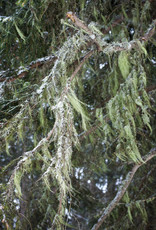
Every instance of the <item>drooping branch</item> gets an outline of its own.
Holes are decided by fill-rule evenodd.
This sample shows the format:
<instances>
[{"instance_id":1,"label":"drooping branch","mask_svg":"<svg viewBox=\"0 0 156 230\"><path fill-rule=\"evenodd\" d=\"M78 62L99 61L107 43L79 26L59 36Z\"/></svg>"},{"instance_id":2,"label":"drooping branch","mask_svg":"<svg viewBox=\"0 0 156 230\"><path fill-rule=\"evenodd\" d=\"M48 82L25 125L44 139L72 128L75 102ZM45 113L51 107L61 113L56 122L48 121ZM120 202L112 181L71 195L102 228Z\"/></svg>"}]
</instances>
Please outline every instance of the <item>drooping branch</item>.
<instances>
[{"instance_id":1,"label":"drooping branch","mask_svg":"<svg viewBox=\"0 0 156 230\"><path fill-rule=\"evenodd\" d=\"M24 153L15 168L8 183L9 187L8 191L8 197L12 197L9 195L12 194L13 188L14 178L19 171L24 167L26 162L32 158L36 152L43 151L45 144L47 149L52 140L51 136L55 136L55 140L57 143L57 150L56 154L51 161L52 162L49 166L45 172L42 177L47 179L52 169L54 177L56 176L56 178L60 187L60 193L63 189L63 196L61 204L65 201L66 194L70 189L70 179L68 175L68 171L70 171L71 166L70 162L72 150L72 141L74 140L74 144L76 144L77 137L72 121L73 119L72 114L72 110L69 104L66 96L68 92L67 83L63 91L65 97L59 97L56 101L56 105L52 105L51 108L55 114L55 122L52 130L48 133L47 137L43 138L37 145L35 148L30 151ZM80 70L88 58L92 55L93 51L86 54L69 79L70 84L76 75ZM55 70L59 64L57 60L51 73L46 77L44 82L40 89L39 93L41 94L44 85L51 77L57 87L57 80L55 77ZM56 164L55 171L52 166L52 165ZM74 139L70 137L73 134ZM61 209L62 205L59 205L60 209ZM65 119L66 116L70 116L68 117ZM60 60L62 57L60 55ZM58 68L60 69L60 65ZM58 95L55 96L58 97Z\"/></svg>"},{"instance_id":2,"label":"drooping branch","mask_svg":"<svg viewBox=\"0 0 156 230\"><path fill-rule=\"evenodd\" d=\"M14 171L14 172L21 167L24 162L30 157L37 152L44 146L42 145L49 144L50 144L50 139L52 136L56 127L56 122L55 122L53 127L49 132L46 137L40 140L40 141L35 148L27 152L23 153L22 159L19 161ZM93 53L93 51L90 51L83 59L82 61L77 67L73 73L70 78L70 82L72 82L72 81L76 75L80 70L83 65ZM63 94L67 94L68 93L68 89L66 86L64 90L63 89ZM14 173L13 174L14 176Z\"/></svg>"},{"instance_id":3,"label":"drooping branch","mask_svg":"<svg viewBox=\"0 0 156 230\"><path fill-rule=\"evenodd\" d=\"M143 162L138 164L135 164L132 169L127 175L125 180L122 183L119 188L117 193L115 197L110 203L104 211L101 216L98 220L98 222L93 226L91 230L98 230L99 228L107 218L115 207L116 207L119 202L122 198L124 194L128 188L135 174L139 167L140 167L146 163L154 157L156 156L156 147L154 148L152 148L151 151L147 155L143 157Z\"/></svg>"}]
</instances>

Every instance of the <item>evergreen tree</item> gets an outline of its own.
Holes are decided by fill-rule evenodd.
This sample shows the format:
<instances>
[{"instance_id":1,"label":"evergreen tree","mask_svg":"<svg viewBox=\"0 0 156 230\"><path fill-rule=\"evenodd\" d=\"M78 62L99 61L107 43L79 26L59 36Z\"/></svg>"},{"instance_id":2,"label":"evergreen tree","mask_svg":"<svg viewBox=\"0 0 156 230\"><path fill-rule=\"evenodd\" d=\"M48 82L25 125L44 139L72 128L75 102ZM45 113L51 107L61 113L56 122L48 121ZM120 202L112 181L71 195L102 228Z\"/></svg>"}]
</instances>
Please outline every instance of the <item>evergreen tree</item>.
<instances>
[{"instance_id":1,"label":"evergreen tree","mask_svg":"<svg viewBox=\"0 0 156 230\"><path fill-rule=\"evenodd\" d=\"M156 41L155 36L156 16L156 2L151 0L119 0L113 1L105 0L93 1L79 0L75 1L55 0L19 0L5 1L1 0L0 7L0 33L1 37L0 50L0 110L1 182L0 229L30 230L45 229L152 229L156 229L155 188L156 146L155 142L156 132L155 126L156 86L155 78L156 66Z\"/></svg>"}]
</instances>

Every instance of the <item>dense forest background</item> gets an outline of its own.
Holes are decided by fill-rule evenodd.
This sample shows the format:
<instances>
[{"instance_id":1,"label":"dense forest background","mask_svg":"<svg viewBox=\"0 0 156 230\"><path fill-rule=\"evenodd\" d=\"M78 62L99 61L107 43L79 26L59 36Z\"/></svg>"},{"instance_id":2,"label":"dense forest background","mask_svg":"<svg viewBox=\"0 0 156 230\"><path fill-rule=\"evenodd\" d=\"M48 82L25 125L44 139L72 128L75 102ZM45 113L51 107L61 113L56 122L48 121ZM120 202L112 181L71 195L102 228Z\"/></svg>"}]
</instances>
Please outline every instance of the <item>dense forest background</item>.
<instances>
[{"instance_id":1,"label":"dense forest background","mask_svg":"<svg viewBox=\"0 0 156 230\"><path fill-rule=\"evenodd\" d=\"M150 0L24 0L0 0L0 153L0 194L0 229L33 230L64 229L95 230L99 229L116 230L152 230L156 228L156 123L156 0Z\"/></svg>"}]
</instances>

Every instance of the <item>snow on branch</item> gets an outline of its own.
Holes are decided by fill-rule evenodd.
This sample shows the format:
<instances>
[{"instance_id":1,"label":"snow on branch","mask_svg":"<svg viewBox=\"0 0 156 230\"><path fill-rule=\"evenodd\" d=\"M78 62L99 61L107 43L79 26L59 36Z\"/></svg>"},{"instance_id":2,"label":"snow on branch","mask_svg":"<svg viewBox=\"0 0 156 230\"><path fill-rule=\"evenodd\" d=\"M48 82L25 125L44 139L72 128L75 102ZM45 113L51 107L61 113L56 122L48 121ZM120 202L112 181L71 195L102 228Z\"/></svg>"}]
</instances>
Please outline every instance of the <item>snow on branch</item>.
<instances>
[{"instance_id":1,"label":"snow on branch","mask_svg":"<svg viewBox=\"0 0 156 230\"><path fill-rule=\"evenodd\" d=\"M8 77L7 76L8 74L11 75L9 74L11 70L9 69L5 71L0 71L0 82L11 82L16 80L17 79L22 78L32 69L43 66L43 65L54 62L57 58L56 56L52 55L44 57L31 62L29 65L25 66L26 67L21 66L17 69L15 71L16 74L12 75L14 76Z\"/></svg>"}]
</instances>

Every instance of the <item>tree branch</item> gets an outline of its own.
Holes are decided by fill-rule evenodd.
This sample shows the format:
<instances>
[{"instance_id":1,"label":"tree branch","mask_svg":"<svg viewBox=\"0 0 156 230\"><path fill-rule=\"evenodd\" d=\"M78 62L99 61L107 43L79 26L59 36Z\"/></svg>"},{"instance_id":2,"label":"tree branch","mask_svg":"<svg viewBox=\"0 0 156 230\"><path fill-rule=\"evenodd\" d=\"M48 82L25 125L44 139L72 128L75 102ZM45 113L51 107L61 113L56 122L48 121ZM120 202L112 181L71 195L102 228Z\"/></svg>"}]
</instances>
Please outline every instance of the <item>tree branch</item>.
<instances>
[{"instance_id":1,"label":"tree branch","mask_svg":"<svg viewBox=\"0 0 156 230\"><path fill-rule=\"evenodd\" d=\"M44 65L49 63L53 63L57 58L56 56L52 55L45 57L37 59L38 60L33 61L27 66L23 67L21 66L16 70L15 71L16 75L9 77L7 77L8 72L10 76L10 70L2 71L0 73L0 82L4 82L4 81L8 82L12 82L16 80L17 79L22 78L32 69L43 66Z\"/></svg>"},{"instance_id":2,"label":"tree branch","mask_svg":"<svg viewBox=\"0 0 156 230\"><path fill-rule=\"evenodd\" d=\"M7 78L7 76L8 72L10 76L10 70L2 71L0 73L0 82L5 82L3 81L11 82L16 80L16 79L24 77L31 69L35 68L40 67L45 64L54 62L57 58L57 57L53 55L49 55L51 56L43 57L31 62L28 66L24 67L20 67L14 72L16 72L16 76L14 76ZM132 42L118 43L114 43L107 44L103 51L105 53L111 53L124 50L130 50L137 47L137 40L135 40L130 41ZM87 25L84 24L84 22L77 18L75 14L72 12L68 12L67 15L67 17L71 19L76 26L84 30L92 37L94 35ZM140 37L138 40L142 42L147 41L154 35L155 31L156 20L153 20L147 31L144 36ZM98 49L98 51L101 51L101 48L99 44L96 40L97 39L92 39L93 42L97 45ZM112 25L113 27L117 25L124 18L119 18L121 19ZM107 31L101 31L105 34L106 32ZM107 32L110 30L110 28L109 28L108 27ZM89 46L90 43L89 42L87 46Z\"/></svg>"},{"instance_id":3,"label":"tree branch","mask_svg":"<svg viewBox=\"0 0 156 230\"><path fill-rule=\"evenodd\" d=\"M155 156L156 156L156 147L152 149L151 150L147 155L143 157L143 162L138 164L135 164L132 169L127 175L125 180L124 180L120 186L118 191L115 197L110 203L104 211L101 216L98 220L98 222L93 226L91 230L98 230L99 228L103 223L112 211L117 205L122 198L127 189L131 182L135 174L139 167L146 163L150 160Z\"/></svg>"}]
</instances>

